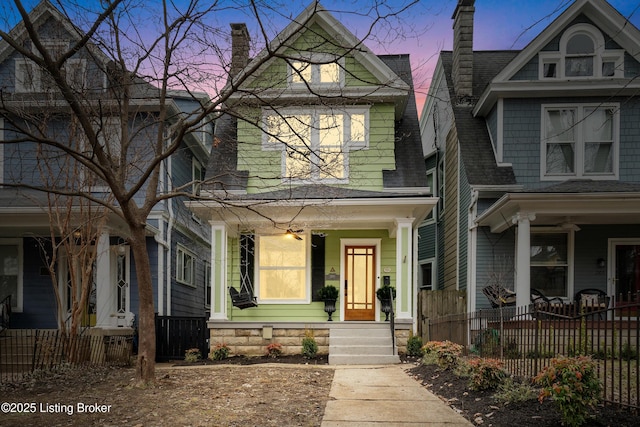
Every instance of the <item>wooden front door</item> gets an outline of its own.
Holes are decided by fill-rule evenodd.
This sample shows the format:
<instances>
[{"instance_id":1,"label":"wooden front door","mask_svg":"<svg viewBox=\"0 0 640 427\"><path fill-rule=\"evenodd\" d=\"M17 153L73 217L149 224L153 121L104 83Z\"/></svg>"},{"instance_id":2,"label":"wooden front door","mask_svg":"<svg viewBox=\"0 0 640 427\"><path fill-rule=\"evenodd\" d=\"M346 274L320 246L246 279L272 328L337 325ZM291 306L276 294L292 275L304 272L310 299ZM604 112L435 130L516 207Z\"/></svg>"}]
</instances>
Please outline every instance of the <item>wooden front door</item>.
<instances>
[{"instance_id":1,"label":"wooden front door","mask_svg":"<svg viewBox=\"0 0 640 427\"><path fill-rule=\"evenodd\" d=\"M345 249L345 320L365 320L363 321L375 320L375 279L376 273L375 264L376 256L375 252L376 246L346 246Z\"/></svg>"}]
</instances>

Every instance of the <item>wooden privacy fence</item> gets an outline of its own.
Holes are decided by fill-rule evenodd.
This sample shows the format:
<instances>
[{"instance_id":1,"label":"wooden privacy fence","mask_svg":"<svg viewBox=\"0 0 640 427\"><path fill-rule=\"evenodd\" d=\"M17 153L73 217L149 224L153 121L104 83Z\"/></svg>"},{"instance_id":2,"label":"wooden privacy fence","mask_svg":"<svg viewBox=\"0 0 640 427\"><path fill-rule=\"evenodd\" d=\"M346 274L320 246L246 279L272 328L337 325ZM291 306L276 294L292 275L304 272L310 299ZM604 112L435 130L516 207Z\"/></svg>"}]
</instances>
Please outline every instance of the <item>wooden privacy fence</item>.
<instances>
[{"instance_id":1,"label":"wooden privacy fence","mask_svg":"<svg viewBox=\"0 0 640 427\"><path fill-rule=\"evenodd\" d=\"M423 342L429 341L429 320L434 319L453 314L462 314L466 312L466 292L455 290L421 290L418 295L418 313L419 317L418 326L418 333L422 338ZM461 334L460 339L463 339L464 333L464 328L456 333Z\"/></svg>"},{"instance_id":2,"label":"wooden privacy fence","mask_svg":"<svg viewBox=\"0 0 640 427\"><path fill-rule=\"evenodd\" d=\"M53 371L64 365L128 365L131 361L133 342L133 335L113 335L109 336L84 334L71 337L66 331L53 330L7 329L0 334L0 383L18 381L26 374L38 371Z\"/></svg>"},{"instance_id":3,"label":"wooden privacy fence","mask_svg":"<svg viewBox=\"0 0 640 427\"><path fill-rule=\"evenodd\" d=\"M605 402L640 409L640 324L638 313L640 306L640 293L614 299L609 306L592 306L570 307L550 306L543 309L534 306L512 307L439 317L428 321L428 335L432 341L448 340L463 345L467 353L484 357L501 359L506 370L513 375L530 379L551 363L551 359L562 356L590 356L595 360L603 389L602 397Z\"/></svg>"},{"instance_id":4,"label":"wooden privacy fence","mask_svg":"<svg viewBox=\"0 0 640 427\"><path fill-rule=\"evenodd\" d=\"M209 351L209 331L206 317L156 316L156 361L184 360L186 350L193 348L198 348L203 358L207 358Z\"/></svg>"}]
</instances>

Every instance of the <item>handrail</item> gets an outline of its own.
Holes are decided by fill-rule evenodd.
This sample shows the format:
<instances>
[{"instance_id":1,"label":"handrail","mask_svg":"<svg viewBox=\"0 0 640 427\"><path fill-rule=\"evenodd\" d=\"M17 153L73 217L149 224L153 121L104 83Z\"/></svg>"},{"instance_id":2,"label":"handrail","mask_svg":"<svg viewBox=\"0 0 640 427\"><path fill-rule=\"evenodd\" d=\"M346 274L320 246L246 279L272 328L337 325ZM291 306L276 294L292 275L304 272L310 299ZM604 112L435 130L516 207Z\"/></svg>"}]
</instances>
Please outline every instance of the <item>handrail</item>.
<instances>
[{"instance_id":1,"label":"handrail","mask_svg":"<svg viewBox=\"0 0 640 427\"><path fill-rule=\"evenodd\" d=\"M393 355L397 354L395 342L395 314L393 304L394 299L393 296L393 289L389 287L390 301L390 327L391 333L392 347Z\"/></svg>"}]
</instances>

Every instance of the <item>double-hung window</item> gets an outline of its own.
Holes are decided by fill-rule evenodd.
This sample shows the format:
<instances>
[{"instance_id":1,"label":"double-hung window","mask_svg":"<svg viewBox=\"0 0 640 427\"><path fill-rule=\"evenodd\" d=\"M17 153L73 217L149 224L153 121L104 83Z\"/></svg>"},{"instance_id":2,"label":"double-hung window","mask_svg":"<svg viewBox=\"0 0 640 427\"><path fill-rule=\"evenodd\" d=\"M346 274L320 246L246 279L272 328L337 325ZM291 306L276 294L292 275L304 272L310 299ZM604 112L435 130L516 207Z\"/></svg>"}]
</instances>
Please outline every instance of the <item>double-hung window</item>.
<instances>
[{"instance_id":1,"label":"double-hung window","mask_svg":"<svg viewBox=\"0 0 640 427\"><path fill-rule=\"evenodd\" d=\"M318 182L339 183L348 181L349 165L349 151L368 148L368 108L346 108L341 110L318 109L291 109L269 110L264 113L264 125L263 150L282 150L281 177L285 180L295 182Z\"/></svg>"},{"instance_id":2,"label":"double-hung window","mask_svg":"<svg viewBox=\"0 0 640 427\"><path fill-rule=\"evenodd\" d=\"M183 247L179 246L177 248L176 277L176 280L180 283L191 286L195 286L195 255Z\"/></svg>"},{"instance_id":3,"label":"double-hung window","mask_svg":"<svg viewBox=\"0 0 640 427\"><path fill-rule=\"evenodd\" d=\"M4 300L7 296L11 296L12 311L21 312L23 308L22 303L23 292L22 259L22 254L23 248L21 239L0 239L0 301Z\"/></svg>"},{"instance_id":4,"label":"double-hung window","mask_svg":"<svg viewBox=\"0 0 640 427\"><path fill-rule=\"evenodd\" d=\"M318 53L308 53L309 58L303 58L290 60L288 70L289 85L293 88L299 87L302 88L317 86L329 86L340 87L344 85L344 68L342 59L337 59L333 55Z\"/></svg>"},{"instance_id":5,"label":"double-hung window","mask_svg":"<svg viewBox=\"0 0 640 427\"><path fill-rule=\"evenodd\" d=\"M570 256L572 249L572 232L552 232L536 231L532 229L531 237L530 258L530 276L531 288L539 290L547 297L563 297L567 298L571 295L570 282L570 267L571 261Z\"/></svg>"},{"instance_id":6,"label":"double-hung window","mask_svg":"<svg viewBox=\"0 0 640 427\"><path fill-rule=\"evenodd\" d=\"M542 117L541 175L542 180L576 178L603 179L618 179L619 105L587 104L560 106L543 106Z\"/></svg>"},{"instance_id":7,"label":"double-hung window","mask_svg":"<svg viewBox=\"0 0 640 427\"><path fill-rule=\"evenodd\" d=\"M258 287L258 297L260 302L287 303L309 302L310 296L309 241L309 236L295 238L291 233L286 235L262 235L257 237L258 255L257 271Z\"/></svg>"}]
</instances>

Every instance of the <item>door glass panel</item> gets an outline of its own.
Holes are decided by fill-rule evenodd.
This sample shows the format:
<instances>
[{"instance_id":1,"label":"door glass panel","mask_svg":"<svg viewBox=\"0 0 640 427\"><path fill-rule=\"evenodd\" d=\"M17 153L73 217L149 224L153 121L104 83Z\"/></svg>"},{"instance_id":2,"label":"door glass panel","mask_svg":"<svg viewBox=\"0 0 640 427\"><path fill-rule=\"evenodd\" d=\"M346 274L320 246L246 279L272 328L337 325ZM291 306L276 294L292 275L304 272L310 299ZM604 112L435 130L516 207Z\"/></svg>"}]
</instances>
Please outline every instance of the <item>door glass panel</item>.
<instances>
[{"instance_id":1,"label":"door glass panel","mask_svg":"<svg viewBox=\"0 0 640 427\"><path fill-rule=\"evenodd\" d=\"M616 245L616 273L615 290L616 296L622 294L625 299L627 293L640 291L640 245Z\"/></svg>"}]
</instances>

